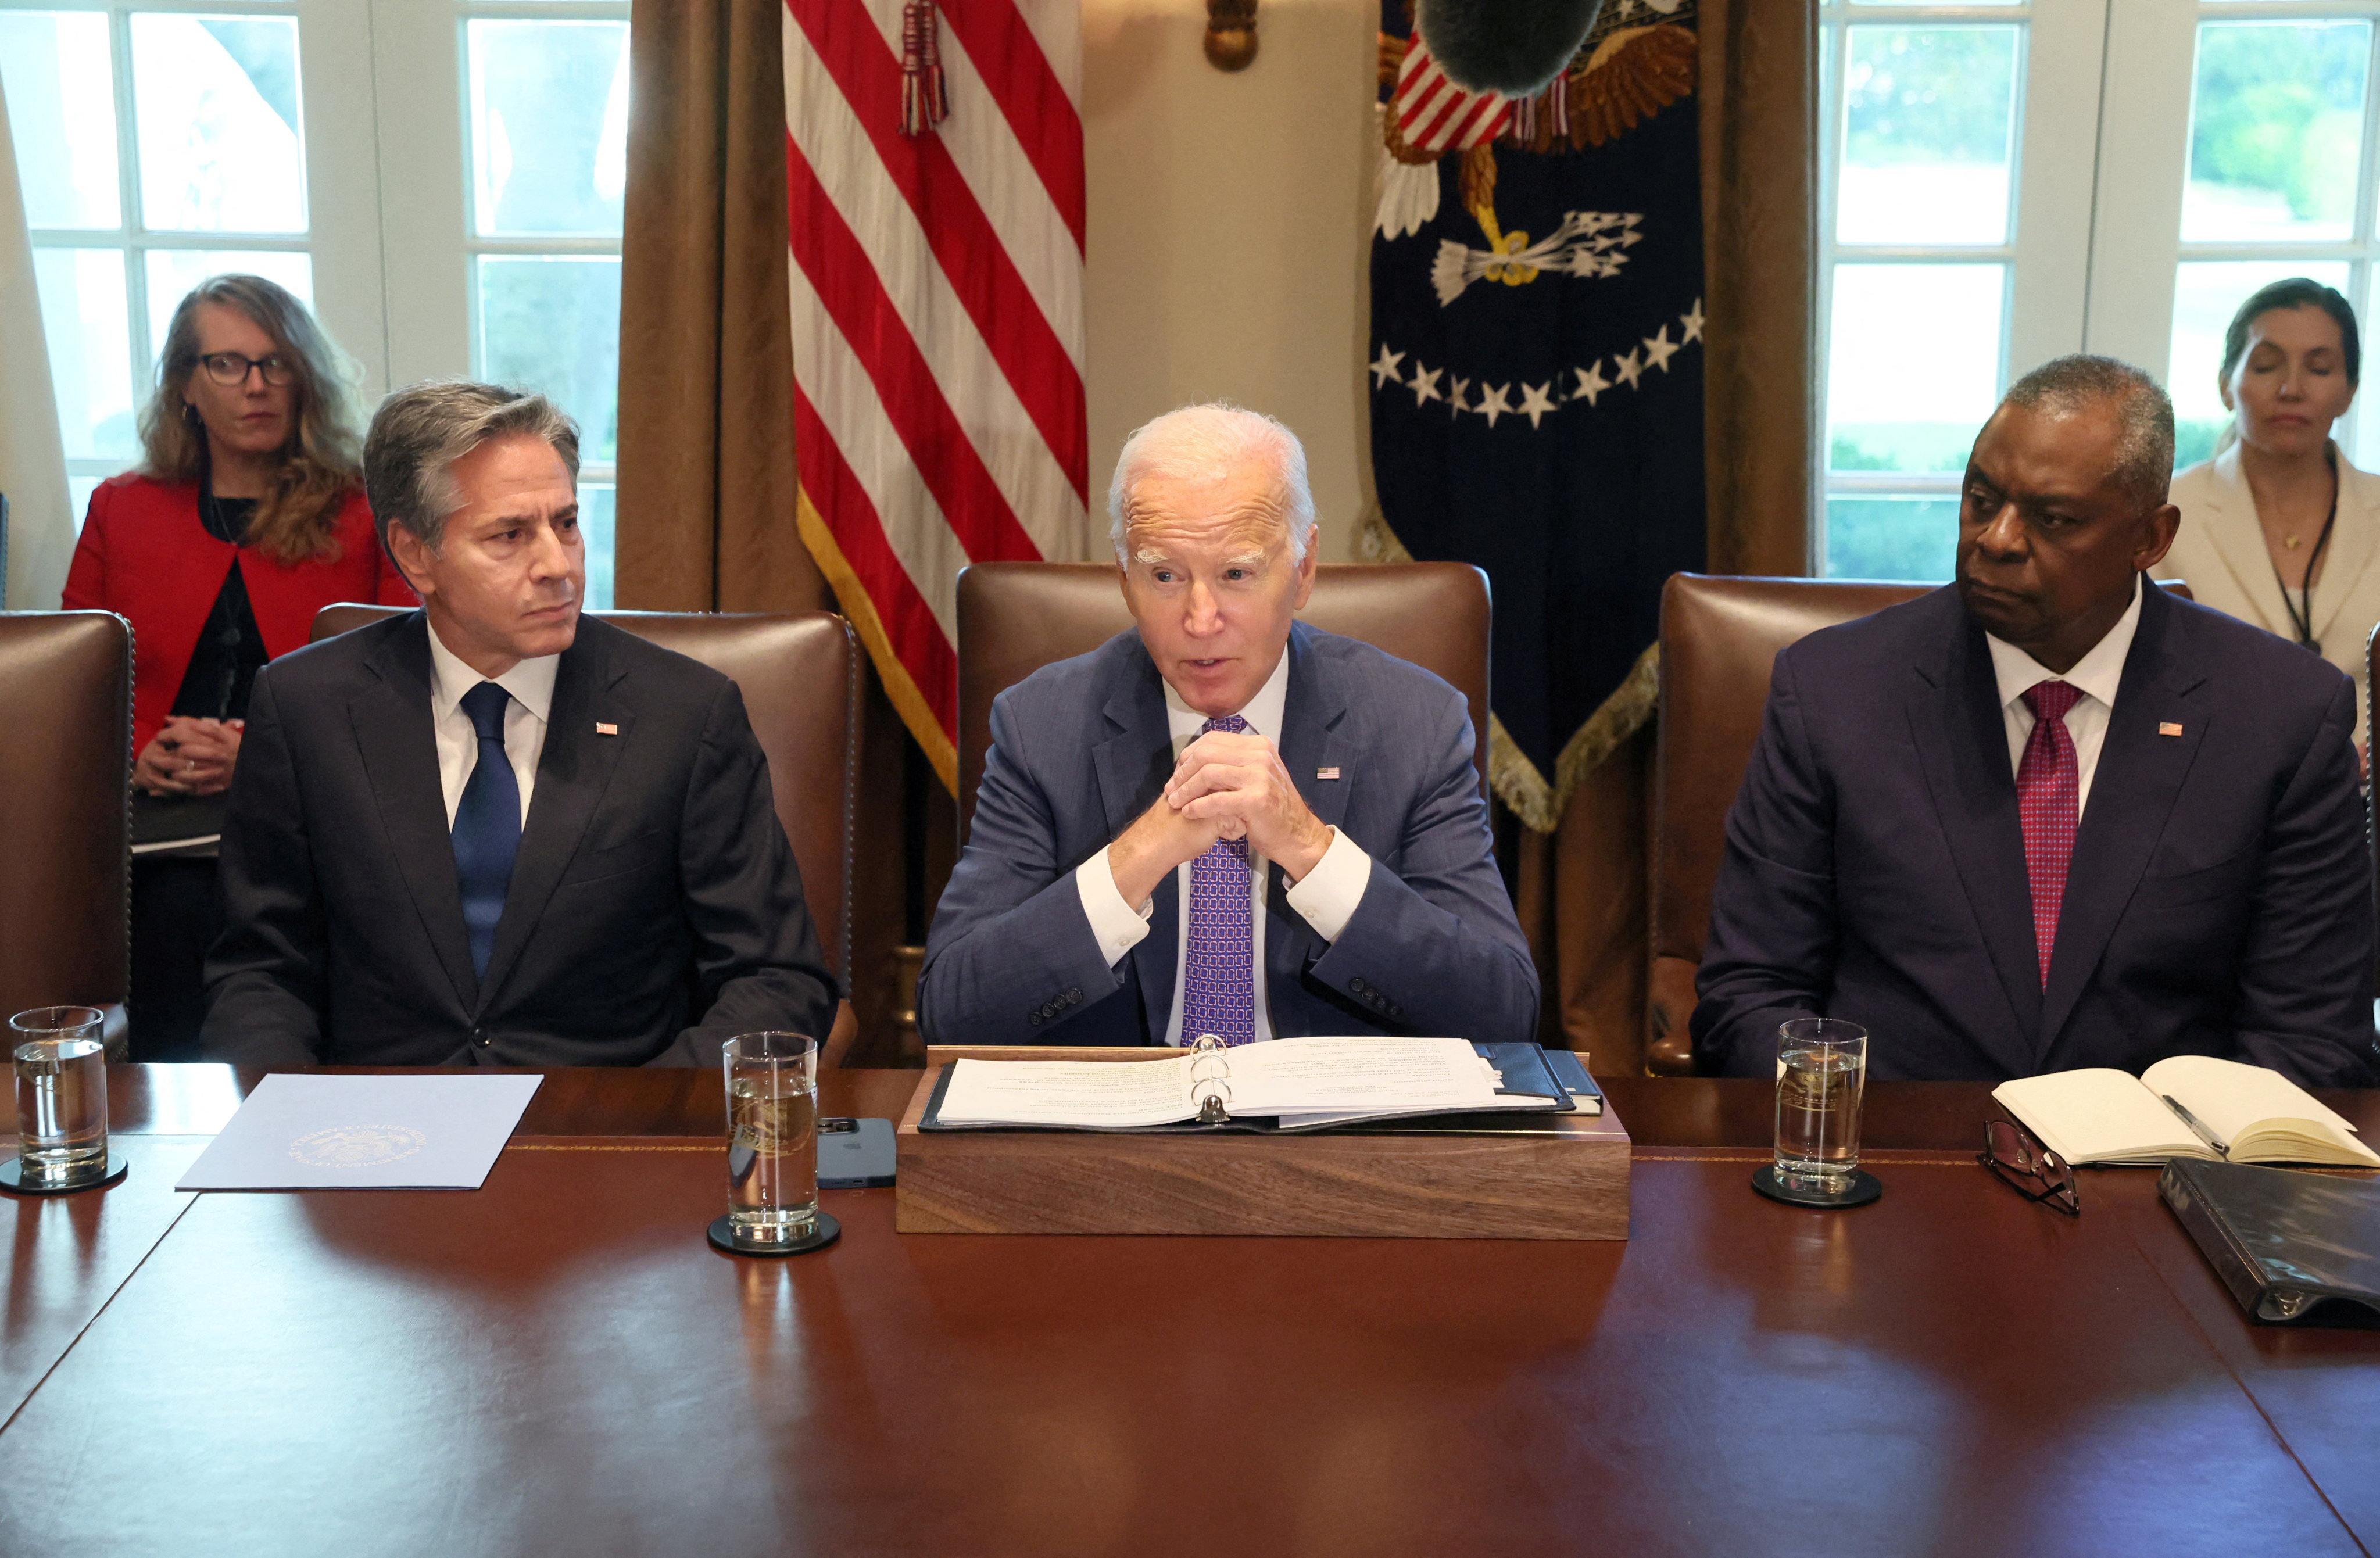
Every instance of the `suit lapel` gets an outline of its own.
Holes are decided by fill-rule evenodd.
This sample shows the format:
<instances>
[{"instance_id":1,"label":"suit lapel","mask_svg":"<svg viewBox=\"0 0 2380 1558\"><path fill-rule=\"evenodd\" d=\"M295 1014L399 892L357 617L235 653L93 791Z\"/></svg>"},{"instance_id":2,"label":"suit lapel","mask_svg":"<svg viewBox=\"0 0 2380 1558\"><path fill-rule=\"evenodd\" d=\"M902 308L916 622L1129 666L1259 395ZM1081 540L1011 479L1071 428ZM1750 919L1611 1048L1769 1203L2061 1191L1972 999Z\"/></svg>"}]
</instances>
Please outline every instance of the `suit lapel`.
<instances>
[{"instance_id":1,"label":"suit lapel","mask_svg":"<svg viewBox=\"0 0 2380 1558\"><path fill-rule=\"evenodd\" d=\"M367 663L379 680L348 705L351 726L389 846L413 898L425 930L463 1010L476 1009L479 990L463 919L431 711L431 693L426 618L418 610L392 633Z\"/></svg>"},{"instance_id":2,"label":"suit lapel","mask_svg":"<svg viewBox=\"0 0 2380 1558\"><path fill-rule=\"evenodd\" d=\"M2046 1056L2093 973L2155 851L2212 715L2189 695L2204 679L2192 672L2168 673L2167 634L2177 629L2180 610L2163 592L2151 588L2144 593L2142 612L2094 774L2091 797L2078 827L2051 964L2035 1062ZM2178 736L2158 733L2168 724L2180 726Z\"/></svg>"},{"instance_id":3,"label":"suit lapel","mask_svg":"<svg viewBox=\"0 0 2380 1558\"><path fill-rule=\"evenodd\" d=\"M1278 747L1284 767L1308 807L1325 826L1340 827L1345 815L1350 787L1360 779L1359 767L1351 762L1340 727L1347 711L1346 691L1313 649L1311 628L1295 622L1286 652L1291 661ZM1295 942L1312 934L1287 903L1285 876L1278 864L1267 863L1266 1000L1276 1035L1281 1033L1277 1006L1282 983L1304 974L1306 949ZM1335 768L1342 777L1323 781L1316 776L1322 768Z\"/></svg>"},{"instance_id":4,"label":"suit lapel","mask_svg":"<svg viewBox=\"0 0 2380 1558\"><path fill-rule=\"evenodd\" d=\"M1904 709L1955 868L2006 1002L2004 1023L1977 1023L1977 1036L2013 1075L2029 1071L2042 1001L2022 831L1997 682L1980 628L1973 625L1954 593L1945 591L1956 621L1946 657L1916 667Z\"/></svg>"},{"instance_id":5,"label":"suit lapel","mask_svg":"<svg viewBox=\"0 0 2380 1558\"><path fill-rule=\"evenodd\" d=\"M2320 615L2315 636L2328 650L2336 634L2345 631L2351 639L2366 630L2359 621L2340 621L2351 602L2362 602L2363 582L2375 556L2380 556L2380 524L2375 524L2374 511L2375 497L2371 480L2350 465L2343 451L2333 450L2338 475L2338 517L2329 546L2329 557L2314 593Z\"/></svg>"},{"instance_id":6,"label":"suit lapel","mask_svg":"<svg viewBox=\"0 0 2380 1558\"><path fill-rule=\"evenodd\" d=\"M1311 628L1294 623L1289 646L1290 671L1278 748L1291 779L1313 813L1326 825L1338 826L1345 814L1349 789L1361 777L1348 760L1338 731L1348 707L1344 690L1313 649ZM1334 767L1343 778L1326 780L1317 779L1318 771Z\"/></svg>"},{"instance_id":7,"label":"suit lapel","mask_svg":"<svg viewBox=\"0 0 2380 1558\"><path fill-rule=\"evenodd\" d=\"M2239 471L2239 447L2236 443L2215 458L2206 492L2205 513L2197 521L2240 595L2252 608L2254 624L2285 636L2295 636L2250 494Z\"/></svg>"},{"instance_id":8,"label":"suit lapel","mask_svg":"<svg viewBox=\"0 0 2380 1558\"><path fill-rule=\"evenodd\" d=\"M582 618L575 644L562 657L527 816L503 913L496 926L480 1007L481 1010L516 961L593 818L622 753L635 738L633 717L617 685L624 674L614 670L604 625ZM593 729L598 720L616 727L616 734L598 736Z\"/></svg>"},{"instance_id":9,"label":"suit lapel","mask_svg":"<svg viewBox=\"0 0 2380 1558\"><path fill-rule=\"evenodd\" d=\"M1135 636L1128 677L1110 697L1103 712L1110 735L1092 749L1108 839L1116 838L1156 802L1172 770L1172 758L1162 686L1154 665ZM1171 873L1153 891L1149 933L1129 953L1136 977L1146 1027L1154 1043L1161 1041L1171 1018L1179 937L1179 894Z\"/></svg>"}]
</instances>

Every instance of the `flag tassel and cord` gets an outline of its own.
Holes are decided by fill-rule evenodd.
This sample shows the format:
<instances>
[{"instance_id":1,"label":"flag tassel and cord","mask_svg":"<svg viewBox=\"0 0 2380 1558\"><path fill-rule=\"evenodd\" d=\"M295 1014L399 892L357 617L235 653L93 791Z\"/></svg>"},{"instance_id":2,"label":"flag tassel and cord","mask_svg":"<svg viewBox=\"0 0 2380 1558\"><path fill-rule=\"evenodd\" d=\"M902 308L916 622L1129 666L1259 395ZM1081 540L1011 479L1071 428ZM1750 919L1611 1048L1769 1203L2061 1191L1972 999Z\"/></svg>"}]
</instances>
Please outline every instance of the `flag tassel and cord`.
<instances>
[{"instance_id":1,"label":"flag tassel and cord","mask_svg":"<svg viewBox=\"0 0 2380 1558\"><path fill-rule=\"evenodd\" d=\"M947 118L949 111L943 71L940 62L936 38L937 18L933 0L906 0L903 10L900 132L913 138L932 130Z\"/></svg>"}]
</instances>

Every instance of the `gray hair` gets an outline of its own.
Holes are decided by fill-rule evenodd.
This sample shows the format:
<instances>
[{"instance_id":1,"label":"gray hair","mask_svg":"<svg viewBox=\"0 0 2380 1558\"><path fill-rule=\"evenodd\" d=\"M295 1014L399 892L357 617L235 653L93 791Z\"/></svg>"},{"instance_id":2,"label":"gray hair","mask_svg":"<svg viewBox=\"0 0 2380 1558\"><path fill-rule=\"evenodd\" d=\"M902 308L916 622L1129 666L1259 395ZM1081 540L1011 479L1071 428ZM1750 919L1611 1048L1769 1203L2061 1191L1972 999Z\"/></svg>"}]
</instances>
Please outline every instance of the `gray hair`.
<instances>
[{"instance_id":1,"label":"gray hair","mask_svg":"<svg viewBox=\"0 0 2380 1558\"><path fill-rule=\"evenodd\" d=\"M1119 454L1108 496L1111 542L1119 563L1124 563L1127 513L1134 489L1145 479L1220 479L1250 461L1263 460L1276 472L1279 485L1275 501L1286 524L1292 562L1302 567L1316 518L1303 444L1284 424L1270 417L1221 401L1184 406L1152 418L1127 437Z\"/></svg>"},{"instance_id":2,"label":"gray hair","mask_svg":"<svg viewBox=\"0 0 2380 1558\"><path fill-rule=\"evenodd\" d=\"M2167 502L2175 451L2175 417L2169 396L2148 373L2115 358L2078 353L2056 358L2026 373L2010 387L2001 404L2061 417L2074 415L2093 406L2107 404L2117 415L2120 432L2109 477L2145 511Z\"/></svg>"},{"instance_id":3,"label":"gray hair","mask_svg":"<svg viewBox=\"0 0 2380 1558\"><path fill-rule=\"evenodd\" d=\"M364 481L383 549L391 524L402 524L434 554L439 553L445 522L465 501L451 467L491 439L522 434L545 441L564 461L575 485L579 468L579 435L577 424L542 394L457 379L423 381L393 393L378 407L368 429L363 453Z\"/></svg>"}]
</instances>

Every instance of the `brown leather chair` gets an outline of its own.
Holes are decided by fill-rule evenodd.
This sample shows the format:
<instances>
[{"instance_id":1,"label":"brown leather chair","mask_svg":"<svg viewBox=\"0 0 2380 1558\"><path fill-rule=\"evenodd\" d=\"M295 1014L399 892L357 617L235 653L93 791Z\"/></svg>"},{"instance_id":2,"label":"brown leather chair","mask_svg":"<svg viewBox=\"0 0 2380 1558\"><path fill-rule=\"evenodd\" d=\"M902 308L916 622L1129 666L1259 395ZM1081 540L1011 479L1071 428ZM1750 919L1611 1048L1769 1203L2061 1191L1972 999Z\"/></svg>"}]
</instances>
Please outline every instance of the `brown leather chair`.
<instances>
[{"instance_id":1,"label":"brown leather chair","mask_svg":"<svg viewBox=\"0 0 2380 1558\"><path fill-rule=\"evenodd\" d=\"M958 581L960 838L969 826L990 743L989 718L995 696L1043 666L1089 651L1133 624L1112 563L987 562L965 568ZM1321 565L1303 621L1326 631L1358 639L1436 673L1465 694L1475 737L1475 760L1485 793L1488 744L1490 596L1486 574L1472 565L1451 562Z\"/></svg>"},{"instance_id":2,"label":"brown leather chair","mask_svg":"<svg viewBox=\"0 0 2380 1558\"><path fill-rule=\"evenodd\" d=\"M129 623L111 611L0 612L0 726L12 733L0 753L0 1017L39 1005L85 1004L110 1009L111 1056L121 1059L121 1008L128 988L129 827L128 794L133 648Z\"/></svg>"},{"instance_id":3,"label":"brown leather chair","mask_svg":"<svg viewBox=\"0 0 2380 1558\"><path fill-rule=\"evenodd\" d=\"M1647 1066L1656 1075L1693 1075L1688 1021L1696 1001L1694 977L1704 952L1712 890L1723 851L1724 826L1759 731L1776 654L1811 631L1864 616L1925 593L1937 586L1754 577L1718 577L1680 573L1667 582L1662 599L1659 694L1650 849L1650 966L1647 996ZM2163 586L2187 598L2187 586L2168 582Z\"/></svg>"},{"instance_id":4,"label":"brown leather chair","mask_svg":"<svg viewBox=\"0 0 2380 1558\"><path fill-rule=\"evenodd\" d=\"M854 871L853 835L857 767L858 654L849 625L835 613L743 614L605 611L598 618L720 670L737 683L769 766L777 811L801 869L804 893L828 960L846 990L851 986L850 910ZM319 640L399 612L396 608L341 603L318 612L310 635ZM856 1032L847 999L822 1054L825 1064L840 1064Z\"/></svg>"}]
</instances>

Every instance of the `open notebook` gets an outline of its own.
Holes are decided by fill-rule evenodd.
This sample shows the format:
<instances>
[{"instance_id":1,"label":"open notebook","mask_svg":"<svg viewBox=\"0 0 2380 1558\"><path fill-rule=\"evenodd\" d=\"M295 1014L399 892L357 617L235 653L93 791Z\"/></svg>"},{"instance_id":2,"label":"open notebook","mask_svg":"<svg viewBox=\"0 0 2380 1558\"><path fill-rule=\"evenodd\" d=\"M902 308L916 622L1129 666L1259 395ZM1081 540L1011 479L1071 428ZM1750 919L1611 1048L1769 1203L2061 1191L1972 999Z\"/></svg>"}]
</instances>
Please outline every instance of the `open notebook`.
<instances>
[{"instance_id":1,"label":"open notebook","mask_svg":"<svg viewBox=\"0 0 2380 1558\"><path fill-rule=\"evenodd\" d=\"M2014 1080L1995 1088L1993 1096L2070 1164L2152 1164L2177 1157L2249 1163L2297 1163L2380 1167L2380 1157L2356 1138L2354 1125L2271 1069L2205 1057L2182 1056L2157 1062L2137 1078L2116 1069L2087 1069ZM2205 1136L2192 1129L2183 1111L2204 1128Z\"/></svg>"}]
</instances>

